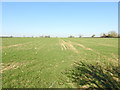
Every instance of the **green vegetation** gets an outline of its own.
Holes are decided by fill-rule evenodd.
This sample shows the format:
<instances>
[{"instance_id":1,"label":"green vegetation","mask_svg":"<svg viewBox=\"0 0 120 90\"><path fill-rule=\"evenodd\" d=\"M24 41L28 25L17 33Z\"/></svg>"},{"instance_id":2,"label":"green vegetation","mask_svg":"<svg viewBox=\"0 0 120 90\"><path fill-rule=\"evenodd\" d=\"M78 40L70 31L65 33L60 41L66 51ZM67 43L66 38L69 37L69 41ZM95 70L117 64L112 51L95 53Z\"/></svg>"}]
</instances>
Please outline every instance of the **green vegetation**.
<instances>
[{"instance_id":1,"label":"green vegetation","mask_svg":"<svg viewBox=\"0 0 120 90\"><path fill-rule=\"evenodd\" d=\"M109 38L119 38L119 34L118 34L114 31L109 31L108 34L103 33L102 35L101 33L101 37L106 38L106 37Z\"/></svg>"},{"instance_id":2,"label":"green vegetation","mask_svg":"<svg viewBox=\"0 0 120 90\"><path fill-rule=\"evenodd\" d=\"M91 38L95 37L95 35L94 33L91 37L93 37Z\"/></svg>"},{"instance_id":3,"label":"green vegetation","mask_svg":"<svg viewBox=\"0 0 120 90\"><path fill-rule=\"evenodd\" d=\"M2 72L2 84L3 88L88 88L92 87L97 88L120 88L118 74L120 74L120 72L118 66L118 38L3 38L2 41Z\"/></svg>"}]
</instances>

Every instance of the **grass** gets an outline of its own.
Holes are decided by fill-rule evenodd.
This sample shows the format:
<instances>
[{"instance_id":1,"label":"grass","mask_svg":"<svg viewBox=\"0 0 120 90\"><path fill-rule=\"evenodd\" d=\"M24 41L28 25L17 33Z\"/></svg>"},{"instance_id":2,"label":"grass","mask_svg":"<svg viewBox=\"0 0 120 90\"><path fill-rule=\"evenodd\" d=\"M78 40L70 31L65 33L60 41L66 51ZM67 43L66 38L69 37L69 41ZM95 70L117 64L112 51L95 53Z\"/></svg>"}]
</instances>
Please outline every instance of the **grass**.
<instances>
[{"instance_id":1,"label":"grass","mask_svg":"<svg viewBox=\"0 0 120 90\"><path fill-rule=\"evenodd\" d=\"M70 71L66 72L66 74L72 81L72 82L76 83L76 87L83 88L109 88L113 89L116 88L120 88L119 79L118 73L119 74L120 74L119 72L119 68L114 66L112 68L107 66L106 67L102 67L99 63L96 63L96 65L90 64L86 64L82 62L78 62L80 63L76 63L75 68L72 70L68 70Z\"/></svg>"},{"instance_id":2,"label":"grass","mask_svg":"<svg viewBox=\"0 0 120 90\"><path fill-rule=\"evenodd\" d=\"M119 88L119 80L118 73L119 75L118 60L118 39L116 38L3 38L2 41L2 69L3 67L2 76L2 87L5 88L88 88L92 87L99 88ZM87 49L90 48L90 50ZM103 80L103 82L100 81Z\"/></svg>"}]
</instances>

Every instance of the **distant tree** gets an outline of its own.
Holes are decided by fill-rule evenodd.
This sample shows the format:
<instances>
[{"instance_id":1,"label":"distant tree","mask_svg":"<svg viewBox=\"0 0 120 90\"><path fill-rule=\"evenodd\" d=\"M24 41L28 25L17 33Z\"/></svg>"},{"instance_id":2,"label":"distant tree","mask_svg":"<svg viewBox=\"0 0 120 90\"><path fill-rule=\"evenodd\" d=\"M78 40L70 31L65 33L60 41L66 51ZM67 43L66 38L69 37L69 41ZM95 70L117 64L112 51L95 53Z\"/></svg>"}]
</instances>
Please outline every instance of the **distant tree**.
<instances>
[{"instance_id":1,"label":"distant tree","mask_svg":"<svg viewBox=\"0 0 120 90\"><path fill-rule=\"evenodd\" d=\"M75 37L71 35L67 38L73 38Z\"/></svg>"},{"instance_id":2,"label":"distant tree","mask_svg":"<svg viewBox=\"0 0 120 90\"><path fill-rule=\"evenodd\" d=\"M79 37L80 38L83 36L80 34Z\"/></svg>"},{"instance_id":3,"label":"distant tree","mask_svg":"<svg viewBox=\"0 0 120 90\"><path fill-rule=\"evenodd\" d=\"M45 36L45 38L50 38L50 36Z\"/></svg>"},{"instance_id":4,"label":"distant tree","mask_svg":"<svg viewBox=\"0 0 120 90\"><path fill-rule=\"evenodd\" d=\"M10 38L14 37L12 36L11 34Z\"/></svg>"},{"instance_id":5,"label":"distant tree","mask_svg":"<svg viewBox=\"0 0 120 90\"><path fill-rule=\"evenodd\" d=\"M50 36L47 37L50 38Z\"/></svg>"},{"instance_id":6,"label":"distant tree","mask_svg":"<svg viewBox=\"0 0 120 90\"><path fill-rule=\"evenodd\" d=\"M108 36L113 37L118 37L118 34L114 31L110 31L109 33L108 31Z\"/></svg>"},{"instance_id":7,"label":"distant tree","mask_svg":"<svg viewBox=\"0 0 120 90\"><path fill-rule=\"evenodd\" d=\"M104 32L103 34L102 32L101 37L105 38L107 36Z\"/></svg>"},{"instance_id":8,"label":"distant tree","mask_svg":"<svg viewBox=\"0 0 120 90\"><path fill-rule=\"evenodd\" d=\"M106 37L107 36L104 32L103 36Z\"/></svg>"},{"instance_id":9,"label":"distant tree","mask_svg":"<svg viewBox=\"0 0 120 90\"><path fill-rule=\"evenodd\" d=\"M94 33L91 37L93 37L91 38L95 37L95 35Z\"/></svg>"},{"instance_id":10,"label":"distant tree","mask_svg":"<svg viewBox=\"0 0 120 90\"><path fill-rule=\"evenodd\" d=\"M108 34L108 37L114 37L110 34Z\"/></svg>"},{"instance_id":11,"label":"distant tree","mask_svg":"<svg viewBox=\"0 0 120 90\"><path fill-rule=\"evenodd\" d=\"M108 34L103 33L101 36L101 37L106 38L118 37L118 34L114 31L109 31Z\"/></svg>"},{"instance_id":12,"label":"distant tree","mask_svg":"<svg viewBox=\"0 0 120 90\"><path fill-rule=\"evenodd\" d=\"M43 38L43 36L38 36L41 38Z\"/></svg>"}]
</instances>

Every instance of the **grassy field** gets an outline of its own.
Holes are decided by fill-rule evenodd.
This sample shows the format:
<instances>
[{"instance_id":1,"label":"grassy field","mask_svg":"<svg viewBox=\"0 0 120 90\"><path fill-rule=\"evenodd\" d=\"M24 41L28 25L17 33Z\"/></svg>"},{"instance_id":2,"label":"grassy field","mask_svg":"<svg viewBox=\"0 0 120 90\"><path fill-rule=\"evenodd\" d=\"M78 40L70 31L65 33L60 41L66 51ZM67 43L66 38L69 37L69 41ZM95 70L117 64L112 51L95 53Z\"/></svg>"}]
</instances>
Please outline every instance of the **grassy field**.
<instances>
[{"instance_id":1,"label":"grassy field","mask_svg":"<svg viewBox=\"0 0 120 90\"><path fill-rule=\"evenodd\" d=\"M118 39L116 38L3 38L2 41L2 69L1 74L2 72L2 87L5 88L91 88L89 87L105 88L109 87L114 88L118 88L120 87L118 83L119 79L118 74L120 73L118 67Z\"/></svg>"}]
</instances>

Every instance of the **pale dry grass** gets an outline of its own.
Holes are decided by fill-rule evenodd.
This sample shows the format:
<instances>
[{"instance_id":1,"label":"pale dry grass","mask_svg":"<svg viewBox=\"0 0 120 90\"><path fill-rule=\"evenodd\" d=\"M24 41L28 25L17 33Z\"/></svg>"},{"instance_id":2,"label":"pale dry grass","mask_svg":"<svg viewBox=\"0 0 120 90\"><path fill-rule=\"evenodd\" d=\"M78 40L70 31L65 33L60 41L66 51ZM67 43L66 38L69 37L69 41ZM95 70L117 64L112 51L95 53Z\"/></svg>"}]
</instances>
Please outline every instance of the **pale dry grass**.
<instances>
[{"instance_id":1,"label":"pale dry grass","mask_svg":"<svg viewBox=\"0 0 120 90\"><path fill-rule=\"evenodd\" d=\"M80 46L81 47L87 50L93 51L93 49L87 47L79 43L74 43L70 41L69 42L69 43Z\"/></svg>"},{"instance_id":2,"label":"pale dry grass","mask_svg":"<svg viewBox=\"0 0 120 90\"><path fill-rule=\"evenodd\" d=\"M71 43L67 42L66 42L63 40L61 40L62 51L64 47L65 51L67 49L69 49L75 52L76 53L78 53L78 51ZM67 47L69 48L66 48Z\"/></svg>"},{"instance_id":3,"label":"pale dry grass","mask_svg":"<svg viewBox=\"0 0 120 90\"><path fill-rule=\"evenodd\" d=\"M6 63L8 64L1 63L1 69L0 73L4 73L2 72L12 69L17 69L17 68L26 66L24 62L21 63L17 62L13 62L11 63Z\"/></svg>"}]
</instances>

